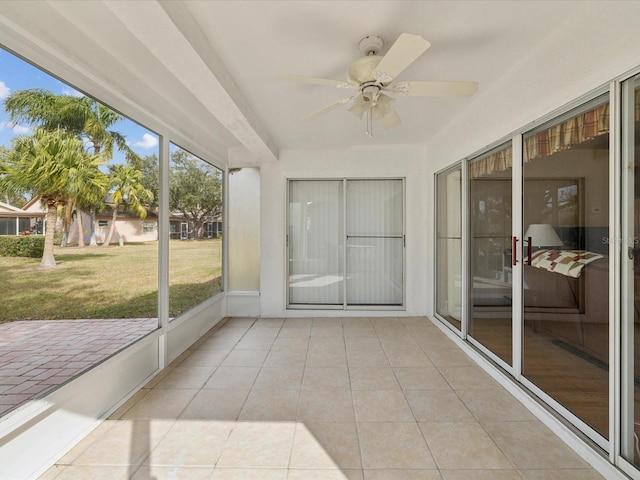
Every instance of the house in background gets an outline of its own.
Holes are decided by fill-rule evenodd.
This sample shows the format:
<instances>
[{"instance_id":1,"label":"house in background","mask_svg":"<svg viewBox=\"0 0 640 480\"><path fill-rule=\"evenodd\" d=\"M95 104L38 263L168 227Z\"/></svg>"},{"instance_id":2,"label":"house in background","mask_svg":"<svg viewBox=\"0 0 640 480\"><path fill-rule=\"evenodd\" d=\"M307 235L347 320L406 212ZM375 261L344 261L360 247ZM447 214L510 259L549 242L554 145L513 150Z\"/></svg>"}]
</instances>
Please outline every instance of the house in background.
<instances>
[{"instance_id":1,"label":"house in background","mask_svg":"<svg viewBox=\"0 0 640 480\"><path fill-rule=\"evenodd\" d=\"M30 234L43 235L43 230L44 220L46 213L37 200L30 200L22 209L2 202L0 202L0 235L9 235Z\"/></svg>"}]
</instances>

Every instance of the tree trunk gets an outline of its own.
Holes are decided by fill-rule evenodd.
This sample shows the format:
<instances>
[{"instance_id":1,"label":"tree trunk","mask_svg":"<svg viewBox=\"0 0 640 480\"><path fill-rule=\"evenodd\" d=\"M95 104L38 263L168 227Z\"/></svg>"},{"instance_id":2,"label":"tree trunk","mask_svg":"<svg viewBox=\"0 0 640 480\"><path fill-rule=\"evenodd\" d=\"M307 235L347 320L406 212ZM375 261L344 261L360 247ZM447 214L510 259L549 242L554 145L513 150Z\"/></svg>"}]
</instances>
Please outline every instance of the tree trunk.
<instances>
[{"instance_id":1,"label":"tree trunk","mask_svg":"<svg viewBox=\"0 0 640 480\"><path fill-rule=\"evenodd\" d=\"M90 238L89 245L90 247L94 247L98 246L96 236L96 212L95 207L91 207L90 210Z\"/></svg>"},{"instance_id":2,"label":"tree trunk","mask_svg":"<svg viewBox=\"0 0 640 480\"><path fill-rule=\"evenodd\" d=\"M45 268L56 268L56 263L54 255L54 241L55 229L57 218L57 206L55 200L47 200L47 217L45 229L45 237L43 254L40 265Z\"/></svg>"},{"instance_id":3,"label":"tree trunk","mask_svg":"<svg viewBox=\"0 0 640 480\"><path fill-rule=\"evenodd\" d=\"M108 234L105 240L102 245L104 247L108 247L110 243L113 234L115 230L115 226L117 214L118 207L116 204L113 209L112 222L110 226Z\"/></svg>"},{"instance_id":4,"label":"tree trunk","mask_svg":"<svg viewBox=\"0 0 640 480\"><path fill-rule=\"evenodd\" d=\"M78 247L80 248L85 248L84 233L82 215L82 210L77 208L76 211L76 215L78 227Z\"/></svg>"}]
</instances>

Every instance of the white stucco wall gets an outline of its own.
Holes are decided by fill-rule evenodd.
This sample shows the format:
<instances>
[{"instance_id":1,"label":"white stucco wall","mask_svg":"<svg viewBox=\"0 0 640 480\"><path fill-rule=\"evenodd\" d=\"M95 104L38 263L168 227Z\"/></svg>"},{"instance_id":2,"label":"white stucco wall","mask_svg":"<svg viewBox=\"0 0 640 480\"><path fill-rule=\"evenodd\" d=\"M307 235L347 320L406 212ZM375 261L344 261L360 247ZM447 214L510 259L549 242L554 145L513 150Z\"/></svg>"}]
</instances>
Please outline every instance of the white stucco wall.
<instances>
[{"instance_id":1,"label":"white stucco wall","mask_svg":"<svg viewBox=\"0 0 640 480\"><path fill-rule=\"evenodd\" d=\"M399 315L424 315L429 307L426 302L428 285L427 274L423 267L430 252L425 249L426 237L430 231L427 227L428 218L424 212L432 210L433 186L424 173L425 149L415 146L367 146L336 150L320 150L308 151L288 150L282 151L279 161L266 164L261 168L261 315L265 317L300 316L360 316L372 314ZM331 310L316 311L304 310L286 310L286 247L285 243L286 227L286 195L287 179L318 178L406 178L406 312L374 312Z\"/></svg>"}]
</instances>

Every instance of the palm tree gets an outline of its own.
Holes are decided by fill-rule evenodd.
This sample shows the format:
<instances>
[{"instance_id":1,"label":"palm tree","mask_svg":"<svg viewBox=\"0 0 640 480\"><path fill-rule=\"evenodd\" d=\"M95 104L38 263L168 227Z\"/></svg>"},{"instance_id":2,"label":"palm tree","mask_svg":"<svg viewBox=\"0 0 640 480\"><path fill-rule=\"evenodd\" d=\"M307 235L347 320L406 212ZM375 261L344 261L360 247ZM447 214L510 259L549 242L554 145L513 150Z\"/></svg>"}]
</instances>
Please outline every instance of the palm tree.
<instances>
[{"instance_id":1,"label":"palm tree","mask_svg":"<svg viewBox=\"0 0 640 480\"><path fill-rule=\"evenodd\" d=\"M82 162L74 169L69 173L68 188L69 196L74 199L76 215L76 219L78 227L78 247L85 247L82 218L82 209L87 208L95 208L96 205L102 205L109 186L109 178L99 168L102 163L102 157L94 154L92 161Z\"/></svg>"},{"instance_id":2,"label":"palm tree","mask_svg":"<svg viewBox=\"0 0 640 480\"><path fill-rule=\"evenodd\" d=\"M147 212L145 205L153 200L153 193L144 187L143 183L142 172L130 166L121 164L117 164L109 167L110 173L109 177L111 182L111 200L113 212L112 215L112 220L108 234L102 245L104 247L108 247L114 232L119 205L123 205L125 211L133 211L138 217L142 219L146 218Z\"/></svg>"},{"instance_id":3,"label":"palm tree","mask_svg":"<svg viewBox=\"0 0 640 480\"><path fill-rule=\"evenodd\" d=\"M57 95L44 89L27 89L12 93L5 100L5 108L12 122L37 126L48 130L60 129L86 140L85 148L95 155L102 155L107 162L113 155L114 147L124 154L128 164L140 169L142 160L127 144L125 136L110 128L115 124L124 119L121 115L89 97L76 97L68 95ZM85 204L84 208L88 208L91 216L91 235L90 246L97 246L95 234L95 217L96 207L102 200L96 204L91 205Z\"/></svg>"},{"instance_id":4,"label":"palm tree","mask_svg":"<svg viewBox=\"0 0 640 480\"><path fill-rule=\"evenodd\" d=\"M98 164L99 157L89 155L83 147L82 141L61 131L48 131L39 128L32 136L19 136L13 139L11 150L5 152L0 163L0 189L17 193L29 192L40 197L47 209L45 239L41 266L53 269L56 265L54 253L54 237L58 207L64 205L73 194L73 190L78 182L77 172Z\"/></svg>"}]
</instances>

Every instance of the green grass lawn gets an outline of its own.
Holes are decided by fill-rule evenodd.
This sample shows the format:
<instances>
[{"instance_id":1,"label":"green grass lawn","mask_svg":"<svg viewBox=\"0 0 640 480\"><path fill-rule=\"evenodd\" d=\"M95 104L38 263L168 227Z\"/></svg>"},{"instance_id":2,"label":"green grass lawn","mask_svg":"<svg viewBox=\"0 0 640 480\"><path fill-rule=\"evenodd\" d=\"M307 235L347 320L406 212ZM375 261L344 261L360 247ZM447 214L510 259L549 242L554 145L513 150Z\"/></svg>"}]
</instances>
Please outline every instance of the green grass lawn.
<instances>
[{"instance_id":1,"label":"green grass lawn","mask_svg":"<svg viewBox=\"0 0 640 480\"><path fill-rule=\"evenodd\" d=\"M80 249L75 247L56 248L55 254L58 265L56 269L44 269L39 266L40 259L5 257L0 257L0 302L0 323L16 320L45 319L79 319L157 317L158 260L157 242L140 244L113 245L108 248L97 247ZM221 240L188 241L172 240L170 244L169 278L170 282L170 316L175 316L200 303L220 291L221 261Z\"/></svg>"}]
</instances>

